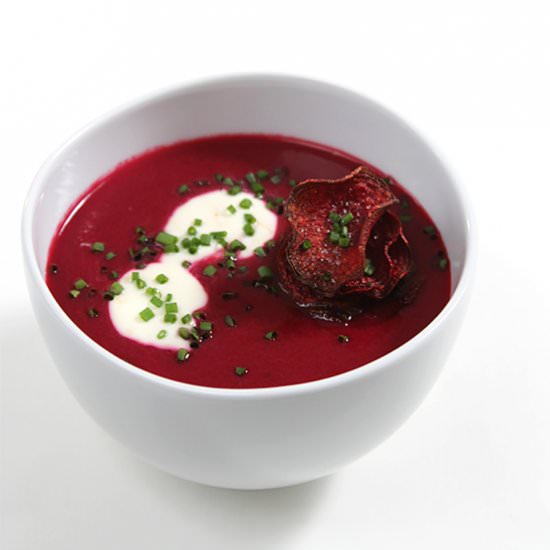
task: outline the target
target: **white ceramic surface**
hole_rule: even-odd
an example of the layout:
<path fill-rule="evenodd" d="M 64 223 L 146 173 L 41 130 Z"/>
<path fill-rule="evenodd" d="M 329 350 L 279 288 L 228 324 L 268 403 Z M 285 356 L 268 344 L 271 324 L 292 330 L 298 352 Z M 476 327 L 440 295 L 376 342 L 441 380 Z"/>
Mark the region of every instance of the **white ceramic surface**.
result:
<path fill-rule="evenodd" d="M 28 195 L 23 218 L 23 246 L 28 285 L 35 312 L 50 351 L 66 383 L 84 408 L 105 430 L 151 464 L 186 479 L 215 486 L 252 489 L 292 485 L 327 475 L 365 454 L 394 432 L 416 409 L 435 382 L 454 341 L 463 316 L 472 275 L 475 242 L 472 233 L 470 213 L 462 189 L 432 148 L 399 118 L 361 95 L 325 83 L 285 76 L 248 76 L 217 79 L 187 86 L 155 96 L 107 116 L 85 128 L 54 153 L 38 173 Z M 328 379 L 286 387 L 246 390 L 213 389 L 175 382 L 144 372 L 110 354 L 81 332 L 60 309 L 45 285 L 44 273 L 48 247 L 56 227 L 69 206 L 96 179 L 119 162 L 150 147 L 192 137 L 230 132 L 263 132 L 290 135 L 334 146 L 365 159 L 396 177 L 420 200 L 438 224 L 447 245 L 452 267 L 453 293 L 450 302 L 434 321 L 417 336 L 393 352 L 365 366 Z"/>

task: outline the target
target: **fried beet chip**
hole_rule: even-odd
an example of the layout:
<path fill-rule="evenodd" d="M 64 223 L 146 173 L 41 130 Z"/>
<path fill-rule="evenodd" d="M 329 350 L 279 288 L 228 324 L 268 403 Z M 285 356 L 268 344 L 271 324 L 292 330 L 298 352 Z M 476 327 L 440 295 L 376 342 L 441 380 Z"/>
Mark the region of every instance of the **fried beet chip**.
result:
<path fill-rule="evenodd" d="M 337 300 L 357 293 L 380 300 L 387 296 L 401 279 L 410 272 L 412 261 L 408 242 L 403 234 L 400 219 L 388 209 L 399 201 L 381 176 L 366 167 L 359 167 L 340 180 L 305 180 L 293 189 L 287 203 L 287 216 L 290 228 L 284 239 L 278 260 L 281 285 L 301 306 L 330 305 L 331 300 Z"/>

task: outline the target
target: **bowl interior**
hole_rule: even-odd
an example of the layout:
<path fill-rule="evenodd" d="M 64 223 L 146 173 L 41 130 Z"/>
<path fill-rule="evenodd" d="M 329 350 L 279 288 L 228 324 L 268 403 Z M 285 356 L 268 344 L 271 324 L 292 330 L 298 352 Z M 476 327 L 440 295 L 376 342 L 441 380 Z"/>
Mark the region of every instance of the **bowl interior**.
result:
<path fill-rule="evenodd" d="M 426 208 L 440 229 L 447 246 L 451 263 L 453 292 L 461 277 L 465 260 L 468 229 L 468 218 L 463 201 L 450 175 L 436 154 L 412 129 L 390 112 L 364 97 L 328 84 L 290 77 L 261 77 L 257 76 L 222 79 L 182 88 L 139 103 L 130 108 L 108 116 L 84 129 L 60 149 L 41 170 L 30 193 L 25 215 L 31 225 L 32 247 L 40 271 L 44 274 L 49 244 L 60 221 L 67 210 L 93 181 L 115 167 L 117 163 L 153 147 L 184 139 L 223 133 L 274 133 L 306 139 L 337 148 L 362 158 L 396 177 Z"/>

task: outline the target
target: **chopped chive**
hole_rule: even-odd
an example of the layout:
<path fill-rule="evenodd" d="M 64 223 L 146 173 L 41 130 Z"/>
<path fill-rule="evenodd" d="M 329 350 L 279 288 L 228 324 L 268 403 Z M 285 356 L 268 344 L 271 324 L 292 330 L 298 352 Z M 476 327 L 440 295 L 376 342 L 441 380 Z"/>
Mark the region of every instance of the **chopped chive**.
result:
<path fill-rule="evenodd" d="M 188 252 L 193 255 L 197 253 L 198 247 L 196 245 L 192 245 L 188 247 Z"/>
<path fill-rule="evenodd" d="M 230 187 L 227 192 L 229 195 L 233 196 L 239 194 L 242 190 L 242 188 L 240 186 L 236 185 L 231 187 Z"/>
<path fill-rule="evenodd" d="M 199 324 L 199 328 L 204 331 L 211 331 L 213 327 L 213 324 L 210 322 L 204 321 Z"/>
<path fill-rule="evenodd" d="M 164 339 L 167 335 L 167 331 L 163 329 L 159 331 L 156 336 L 158 340 L 159 339 Z"/>
<path fill-rule="evenodd" d="M 229 243 L 229 250 L 234 251 L 240 250 L 244 250 L 247 248 L 246 247 L 240 240 L 236 239 Z"/>
<path fill-rule="evenodd" d="M 116 254 L 113 252 L 107 252 L 105 255 L 105 259 L 109 261 L 116 257 Z"/>
<path fill-rule="evenodd" d="M 353 215 L 351 212 L 347 212 L 342 218 L 342 224 L 346 225 L 350 223 L 353 219 Z"/>
<path fill-rule="evenodd" d="M 75 299 L 80 295 L 80 291 L 75 289 L 73 289 L 68 292 L 70 293 L 68 293 L 71 298 Z"/>
<path fill-rule="evenodd" d="M 238 211 L 237 210 L 234 205 L 229 205 L 227 208 L 230 214 L 234 214 Z"/>
<path fill-rule="evenodd" d="M 189 186 L 186 184 L 182 184 L 184 185 L 179 186 L 178 191 L 179 194 L 185 194 L 189 192 L 190 190 Z"/>
<path fill-rule="evenodd" d="M 136 285 L 138 289 L 142 289 L 146 287 L 146 282 L 140 279 L 136 281 Z"/>
<path fill-rule="evenodd" d="M 141 244 L 146 243 L 149 239 L 146 234 L 142 234 L 137 238 L 137 242 Z M 107 259 L 107 256 L 106 257 Z"/>
<path fill-rule="evenodd" d="M 440 257 L 438 262 L 438 266 L 441 271 L 444 271 L 448 266 L 449 260 L 445 257 Z"/>
<path fill-rule="evenodd" d="M 224 177 L 221 173 L 217 173 L 215 174 L 215 178 L 218 182 L 222 182 L 224 178 Z"/>
<path fill-rule="evenodd" d="M 409 222 L 412 220 L 412 216 L 409 214 L 404 214 L 400 215 L 400 221 L 407 223 L 405 222 Z"/>
<path fill-rule="evenodd" d="M 350 243 L 350 238 L 345 236 L 341 236 L 343 237 L 339 237 L 338 241 L 338 245 L 341 247 L 348 247 Z"/>
<path fill-rule="evenodd" d="M 254 182 L 250 184 L 250 189 L 255 193 L 256 197 L 260 197 L 263 193 L 265 189 L 264 190 L 264 186 L 260 183 L 258 182 Z"/>
<path fill-rule="evenodd" d="M 180 348 L 177 353 L 177 360 L 180 362 L 187 360 L 190 354 L 189 351 L 184 348 Z"/>
<path fill-rule="evenodd" d="M 249 268 L 246 266 L 239 266 L 238 271 L 243 274 L 249 271 Z"/>
<path fill-rule="evenodd" d="M 86 281 L 82 279 L 79 279 L 74 282 L 74 288 L 78 290 L 81 290 L 87 287 L 88 285 Z"/>
<path fill-rule="evenodd" d="M 265 170 L 260 170 L 256 172 L 256 177 L 261 180 L 267 179 L 269 175 L 269 173 Z"/>
<path fill-rule="evenodd" d="M 119 295 L 123 292 L 124 288 L 123 285 L 118 282 L 113 282 L 110 288 L 110 292 L 114 295 Z"/>
<path fill-rule="evenodd" d="M 349 343 L 350 339 L 350 337 L 346 335 L 341 334 L 339 335 L 338 336 L 338 342 L 341 343 Z"/>
<path fill-rule="evenodd" d="M 339 215 L 335 212 L 330 212 L 329 216 L 329 220 L 333 222 L 334 223 L 339 223 L 341 219 L 340 215 Z"/>
<path fill-rule="evenodd" d="M 254 251 L 255 255 L 259 257 L 266 257 L 266 253 L 262 246 L 255 248 Z"/>
<path fill-rule="evenodd" d="M 143 321 L 147 322 L 153 318 L 154 316 L 154 312 L 148 307 L 144 308 L 139 314 L 139 315 Z"/>
<path fill-rule="evenodd" d="M 163 303 L 163 302 L 158 296 L 154 296 L 150 299 L 150 303 L 151 303 L 158 308 L 162 307 Z"/>
<path fill-rule="evenodd" d="M 276 243 L 275 242 L 272 238 L 265 243 L 265 246 L 269 249 L 270 249 L 274 248 Z"/>
<path fill-rule="evenodd" d="M 165 313 L 163 320 L 166 323 L 170 323 L 172 324 L 176 322 L 177 321 L 177 317 L 175 314 L 171 313 Z"/>
<path fill-rule="evenodd" d="M 177 243 L 178 239 L 177 237 L 173 235 L 163 231 L 160 231 L 155 238 L 156 242 L 161 243 L 159 244 L 167 245 L 171 244 L 173 245 Z"/>
<path fill-rule="evenodd" d="M 210 277 L 214 276 L 217 272 L 217 268 L 214 265 L 210 264 L 203 269 L 203 274 Z"/>
<path fill-rule="evenodd" d="M 295 187 L 297 184 L 296 180 L 292 179 L 287 183 L 292 187 Z"/>
<path fill-rule="evenodd" d="M 282 180 L 281 176 L 277 175 L 273 175 L 270 179 L 270 181 L 274 184 L 279 184 Z"/>
<path fill-rule="evenodd" d="M 200 311 L 196 311 L 191 315 L 196 319 L 201 320 L 206 319 L 206 315 L 204 312 Z"/>
<path fill-rule="evenodd" d="M 136 226 L 135 229 L 135 233 L 138 234 L 145 234 L 145 229 L 141 226 Z"/>
<path fill-rule="evenodd" d="M 178 335 L 182 338 L 186 340 L 187 340 L 191 337 L 191 333 L 190 330 L 184 327 L 180 327 L 178 330 Z"/>
<path fill-rule="evenodd" d="M 235 327 L 237 324 L 234 318 L 230 315 L 226 315 L 224 319 L 226 325 L 230 327 Z"/>
<path fill-rule="evenodd" d="M 246 180 L 250 183 L 252 183 L 256 182 L 256 177 L 254 173 L 252 172 L 250 172 L 245 175 Z"/>
<path fill-rule="evenodd" d="M 192 226 L 190 226 L 187 230 L 187 234 L 188 234 L 193 236 L 197 234 L 197 231 L 196 227 Z"/>
<path fill-rule="evenodd" d="M 243 209 L 248 209 L 252 206 L 252 202 L 250 199 L 246 198 L 239 202 L 239 207 Z"/>
<path fill-rule="evenodd" d="M 202 219 L 196 218 L 193 223 L 194 226 L 201 226 L 203 222 L 202 223 Z"/>
<path fill-rule="evenodd" d="M 181 264 L 185 269 L 188 269 L 193 264 L 187 260 L 183 260 Z"/>
<path fill-rule="evenodd" d="M 114 280 L 118 279 L 120 275 L 119 275 L 118 271 L 114 270 L 113 269 L 110 273 L 110 278 Z"/>
<path fill-rule="evenodd" d="M 164 284 L 169 281 L 169 279 L 166 275 L 161 273 L 156 276 L 155 279 L 159 284 Z"/>
<path fill-rule="evenodd" d="M 234 185 L 233 179 L 229 177 L 227 177 L 223 179 L 223 184 L 228 186 L 230 187 Z"/>
<path fill-rule="evenodd" d="M 192 316 L 191 314 L 187 314 L 183 316 L 180 321 L 181 321 L 182 324 L 189 324 L 192 320 Z"/>
<path fill-rule="evenodd" d="M 165 302 L 171 302 L 173 297 L 174 296 L 170 293 L 168 293 L 165 298 Z"/>
<path fill-rule="evenodd" d="M 99 317 L 99 313 L 95 308 L 91 308 L 87 310 L 87 313 L 90 318 L 95 318 Z"/>
<path fill-rule="evenodd" d="M 312 248 L 312 244 L 310 240 L 309 239 L 305 239 L 301 244 L 301 248 L 304 250 L 308 250 Z"/>
<path fill-rule="evenodd" d="M 270 268 L 266 266 L 262 265 L 263 266 L 258 267 L 257 272 L 260 278 L 264 279 L 273 277 L 273 274 Z"/>
<path fill-rule="evenodd" d="M 94 252 L 104 252 L 105 248 L 105 244 L 102 242 L 93 242 L 91 246 L 91 250 Z"/>
<path fill-rule="evenodd" d="M 164 252 L 167 253 L 174 253 L 179 252 L 179 247 L 176 245 L 173 244 L 169 244 L 164 246 Z"/>
<path fill-rule="evenodd" d="M 135 282 L 139 280 L 140 280 L 140 276 L 139 272 L 134 271 L 131 275 L 131 279 L 134 283 Z"/>
<path fill-rule="evenodd" d="M 340 237 L 339 233 L 334 231 L 331 231 L 329 235 L 329 241 L 335 243 L 337 243 Z"/>
<path fill-rule="evenodd" d="M 204 246 L 209 246 L 211 243 L 212 238 L 211 235 L 207 234 L 202 234 L 199 239 L 200 240 L 200 244 Z"/>
<path fill-rule="evenodd" d="M 176 302 L 165 303 L 165 312 L 168 313 L 177 313 L 178 311 L 178 306 Z"/>
<path fill-rule="evenodd" d="M 368 258 L 366 258 L 366 265 L 364 271 L 364 273 L 365 275 L 370 277 L 371 276 L 375 273 L 375 267 L 371 260 Z"/>
<path fill-rule="evenodd" d="M 237 376 L 243 376 L 247 374 L 248 373 L 248 369 L 245 369 L 247 368 L 236 366 L 238 367 L 235 367 L 234 371 Z"/>
<path fill-rule="evenodd" d="M 243 230 L 246 236 L 252 236 L 255 234 L 255 230 L 253 226 L 249 223 L 248 223 L 243 226 Z"/>
<path fill-rule="evenodd" d="M 146 290 L 146 294 L 151 296 L 155 295 L 160 296 L 160 293 L 156 288 L 152 287 L 148 287 Z"/>
<path fill-rule="evenodd" d="M 383 177 L 382 180 L 388 185 L 393 185 L 393 183 L 392 179 L 388 176 L 387 177 Z"/>
<path fill-rule="evenodd" d="M 266 333 L 265 333 L 264 337 L 266 340 L 273 341 L 277 340 L 278 336 L 278 333 L 275 331 L 270 331 Z"/>
<path fill-rule="evenodd" d="M 255 223 L 257 220 L 253 215 L 249 213 L 245 213 L 244 216 L 245 221 L 250 224 Z"/>

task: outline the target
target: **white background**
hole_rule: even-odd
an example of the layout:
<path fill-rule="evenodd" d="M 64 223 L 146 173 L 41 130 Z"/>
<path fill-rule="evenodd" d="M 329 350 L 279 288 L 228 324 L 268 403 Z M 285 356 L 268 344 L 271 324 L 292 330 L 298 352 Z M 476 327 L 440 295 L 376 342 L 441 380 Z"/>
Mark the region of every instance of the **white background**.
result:
<path fill-rule="evenodd" d="M 550 549 L 550 135 L 550 7 L 547 1 L 469 1 L 285 2 L 198 1 L 191 2 L 67 1 L 0 3 L 0 66 L 4 78 L 0 90 L 0 214 L 2 251 L 0 275 L 1 425 L 1 509 L 0 546 L 3 550 L 34 549 L 265 549 Z M 359 90 L 400 113 L 438 146 L 463 177 L 476 207 L 481 241 L 478 275 L 468 318 L 440 381 L 414 417 L 385 444 L 341 473 L 304 486 L 272 491 L 247 493 L 206 488 L 173 478 L 139 462 L 100 431 L 79 407 L 62 382 L 46 352 L 24 288 L 19 247 L 19 219 L 25 192 L 42 161 L 66 137 L 106 110 L 149 92 L 202 76 L 243 71 L 278 71 L 324 79 Z"/>

